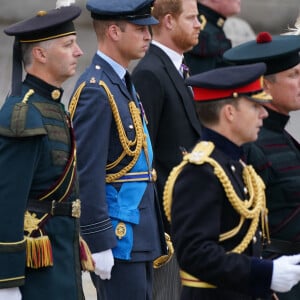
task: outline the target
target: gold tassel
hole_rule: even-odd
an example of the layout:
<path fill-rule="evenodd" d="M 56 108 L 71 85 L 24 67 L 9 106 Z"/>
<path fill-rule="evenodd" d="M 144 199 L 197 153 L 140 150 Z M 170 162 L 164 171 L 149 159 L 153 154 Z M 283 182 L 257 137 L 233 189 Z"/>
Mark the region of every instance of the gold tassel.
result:
<path fill-rule="evenodd" d="M 31 237 L 27 236 L 26 239 L 26 265 L 27 267 L 37 269 L 37 268 L 53 266 L 53 259 L 51 243 L 48 236 L 44 235 L 42 235 L 38 237 Z"/>
<path fill-rule="evenodd" d="M 88 271 L 93 272 L 95 269 L 95 264 L 93 260 L 92 255 L 89 248 L 87 244 L 81 236 L 80 236 L 79 240 L 80 246 L 80 254 L 81 266 L 83 271 Z"/>

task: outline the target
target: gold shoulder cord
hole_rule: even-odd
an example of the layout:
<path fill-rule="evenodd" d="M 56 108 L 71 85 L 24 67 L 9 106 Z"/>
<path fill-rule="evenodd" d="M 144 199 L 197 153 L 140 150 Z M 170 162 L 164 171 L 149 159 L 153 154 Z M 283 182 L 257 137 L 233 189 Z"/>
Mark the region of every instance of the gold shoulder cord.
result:
<path fill-rule="evenodd" d="M 115 161 L 111 163 L 106 166 L 106 170 L 110 170 L 117 166 L 120 162 L 126 155 L 132 157 L 132 159 L 130 163 L 118 172 L 116 173 L 106 175 L 106 183 L 112 182 L 126 174 L 135 164 L 140 154 L 143 147 L 147 156 L 147 147 L 146 134 L 144 133 L 142 120 L 140 116 L 140 112 L 133 101 L 130 101 L 128 105 L 131 115 L 136 135 L 134 140 L 129 140 L 126 135 L 126 132 L 123 125 L 114 97 L 110 91 L 107 85 L 103 81 L 99 81 L 99 85 L 104 88 L 105 92 L 107 93 L 108 99 L 111 106 L 112 112 L 117 128 L 121 145 L 122 145 L 123 151 L 120 155 Z M 80 94 L 85 85 L 84 81 L 78 88 L 74 94 L 70 103 L 69 108 L 71 119 L 73 118 L 76 109 Z"/>
<path fill-rule="evenodd" d="M 224 241 L 236 235 L 240 230 L 246 219 L 252 220 L 247 233 L 239 245 L 230 251 L 228 252 L 242 253 L 247 248 L 256 232 L 259 223 L 259 219 L 261 216 L 261 221 L 263 233 L 263 237 L 269 241 L 269 233 L 267 219 L 267 212 L 265 196 L 265 186 L 261 178 L 257 174 L 252 166 L 244 165 L 243 174 L 243 180 L 249 192 L 250 197 L 249 200 L 240 199 L 236 193 L 228 177 L 223 169 L 210 155 L 214 148 L 214 144 L 210 142 L 199 142 L 190 154 L 185 155 L 182 162 L 172 170 L 166 183 L 163 196 L 165 214 L 170 223 L 171 221 L 171 209 L 174 183 L 184 166 L 188 163 L 199 165 L 206 163 L 211 164 L 214 168 L 214 173 L 218 178 L 223 186 L 227 197 L 229 201 L 235 210 L 240 216 L 240 221 L 238 225 L 230 231 L 220 234 L 219 241 Z"/>

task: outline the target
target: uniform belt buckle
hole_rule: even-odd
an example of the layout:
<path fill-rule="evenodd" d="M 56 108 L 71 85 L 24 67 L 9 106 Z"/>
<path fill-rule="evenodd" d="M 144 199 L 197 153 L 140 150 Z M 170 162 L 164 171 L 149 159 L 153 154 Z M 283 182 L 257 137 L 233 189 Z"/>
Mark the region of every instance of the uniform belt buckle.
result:
<path fill-rule="evenodd" d="M 72 217 L 76 218 L 80 218 L 81 212 L 81 203 L 80 199 L 76 199 L 76 200 L 72 202 L 72 214 L 71 212 Z"/>
<path fill-rule="evenodd" d="M 50 213 L 53 217 L 55 215 L 56 201 L 57 200 L 53 200 L 51 204 L 51 208 Z"/>
<path fill-rule="evenodd" d="M 151 175 L 151 181 L 156 182 L 157 178 L 157 173 L 155 169 L 153 168 L 150 173 Z"/>

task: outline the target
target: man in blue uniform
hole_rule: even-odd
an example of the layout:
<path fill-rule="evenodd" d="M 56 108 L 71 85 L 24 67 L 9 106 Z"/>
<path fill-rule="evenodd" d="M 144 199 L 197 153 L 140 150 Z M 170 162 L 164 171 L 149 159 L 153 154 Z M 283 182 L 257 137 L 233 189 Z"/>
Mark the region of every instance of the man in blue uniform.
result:
<path fill-rule="evenodd" d="M 219 67 L 225 66 L 222 56 L 224 52 L 232 47 L 232 43 L 226 36 L 223 28 L 226 18 L 236 14 L 240 12 L 240 0 L 198 0 L 199 21 L 201 22 L 202 26 L 201 32 L 199 35 L 199 42 L 195 45 L 193 49 L 185 53 L 185 60 L 190 69 L 190 74 L 195 74 Z"/>
<path fill-rule="evenodd" d="M 264 122 L 257 141 L 253 144 L 247 145 L 246 150 L 247 163 L 252 164 L 264 181 L 266 188 L 267 203 L 269 214 L 271 244 L 265 249 L 264 256 L 270 258 L 274 258 L 281 255 L 296 254 L 300 252 L 300 217 L 299 212 L 300 202 L 299 198 L 300 190 L 300 145 L 285 129 L 290 117 L 290 112 L 300 110 L 300 61 L 299 57 L 300 45 L 300 36 L 295 35 L 273 36 L 266 32 L 258 33 L 256 40 L 242 44 L 224 53 L 224 58 L 233 63 L 242 64 L 253 62 L 266 62 L 267 70 L 264 82 L 265 89 L 273 98 L 272 103 L 264 105 L 270 115 Z M 300 285 L 298 284 L 288 294 L 278 295 L 280 299 L 290 300 L 300 298 Z"/>
<path fill-rule="evenodd" d="M 6 100 L 0 112 L 0 170 L 1 178 L 0 199 L 1 207 L 0 218 L 1 222 L 0 231 L 0 299 L 21 299 L 26 300 L 45 299 L 84 299 L 81 281 L 81 271 L 79 251 L 79 225 L 80 205 L 76 182 L 74 141 L 68 116 L 61 101 L 63 91 L 61 86 L 64 81 L 75 73 L 76 63 L 82 52 L 76 41 L 76 32 L 72 21 L 80 15 L 81 9 L 75 6 L 68 6 L 46 11 L 41 11 L 31 18 L 12 25 L 4 30 L 7 35 L 15 36 L 12 91 Z M 22 58 L 27 75 L 22 83 Z"/>
<path fill-rule="evenodd" d="M 269 102 L 270 97 L 263 92 L 262 77 L 266 69 L 265 64 L 260 63 L 248 65 L 220 68 L 190 77 L 185 83 L 192 86 L 198 115 L 203 125 L 202 139 L 189 154 L 185 155 L 182 163 L 173 169 L 167 182 L 164 195 L 166 213 L 171 222 L 171 234 L 180 267 L 183 287 L 181 300 L 215 299 L 230 300 L 246 300 L 270 297 L 273 291 L 288 292 L 300 279 L 300 255 L 281 257 L 273 261 L 260 259 L 261 241 L 268 242 L 267 212 L 263 182 L 251 166 L 246 165 L 241 159 L 243 154 L 243 145 L 256 139 L 263 121 L 268 115 L 266 109 L 260 104 Z"/>
<path fill-rule="evenodd" d="M 151 38 L 148 26 L 158 22 L 151 15 L 152 0 L 129 0 L 121 1 L 89 0 L 86 5 L 91 14 L 98 43 L 98 49 L 91 64 L 78 80 L 69 108 L 73 118 L 77 149 L 80 186 L 80 195 L 82 203 L 81 231 L 91 249 L 95 264 L 95 273 L 91 274 L 97 293 L 98 299 L 104 300 L 109 299 L 136 300 L 152 298 L 152 261 L 164 253 L 164 236 L 158 204 L 156 203 L 154 191 L 155 172 L 152 168 L 152 148 L 146 126 L 146 116 L 132 84 L 127 69 L 130 61 L 144 56 Z"/>

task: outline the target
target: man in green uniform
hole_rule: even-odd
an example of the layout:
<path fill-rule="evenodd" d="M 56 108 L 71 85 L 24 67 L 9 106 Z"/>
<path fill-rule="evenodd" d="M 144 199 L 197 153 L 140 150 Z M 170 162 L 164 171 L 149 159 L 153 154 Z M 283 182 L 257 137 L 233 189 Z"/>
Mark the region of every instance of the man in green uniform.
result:
<path fill-rule="evenodd" d="M 71 124 L 61 101 L 63 90 L 61 86 L 66 79 L 75 74 L 77 62 L 82 53 L 76 41 L 76 32 L 72 21 L 80 15 L 81 9 L 75 6 L 68 6 L 46 11 L 40 11 L 33 17 L 10 26 L 4 30 L 7 35 L 15 36 L 12 91 L 6 100 L 0 112 L 0 174 L 1 178 L 0 199 L 1 210 L 0 215 L 0 299 L 46 300 L 74 300 L 84 299 L 81 280 L 79 225 L 80 208 L 76 180 L 75 150 Z M 27 75 L 22 83 L 22 61 Z"/>
<path fill-rule="evenodd" d="M 247 146 L 247 162 L 253 165 L 264 181 L 266 186 L 267 206 L 269 210 L 269 218 L 271 243 L 265 250 L 264 256 L 271 259 L 283 255 L 296 254 L 300 253 L 300 197 L 300 145 L 285 129 L 290 117 L 290 112 L 300 110 L 300 66 L 299 62 L 300 36 L 272 36 L 266 32 L 258 33 L 256 40 L 245 43 L 225 52 L 224 58 L 234 63 L 241 64 L 252 62 L 264 62 L 268 65 L 264 83 L 265 90 L 272 95 L 273 101 L 265 106 L 268 112 L 269 116 L 264 122 L 257 141 L 253 144 Z M 300 285 L 298 284 L 288 294 L 279 294 L 279 299 L 300 299 Z"/>
<path fill-rule="evenodd" d="M 231 41 L 225 35 L 223 28 L 226 18 L 236 14 L 240 12 L 240 0 L 198 0 L 199 21 L 202 23 L 202 29 L 199 35 L 199 42 L 193 49 L 185 53 L 186 64 L 189 66 L 191 74 L 195 74 L 219 67 L 224 66 L 222 55 L 224 52 L 232 47 Z"/>

